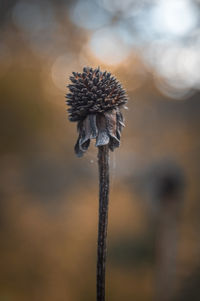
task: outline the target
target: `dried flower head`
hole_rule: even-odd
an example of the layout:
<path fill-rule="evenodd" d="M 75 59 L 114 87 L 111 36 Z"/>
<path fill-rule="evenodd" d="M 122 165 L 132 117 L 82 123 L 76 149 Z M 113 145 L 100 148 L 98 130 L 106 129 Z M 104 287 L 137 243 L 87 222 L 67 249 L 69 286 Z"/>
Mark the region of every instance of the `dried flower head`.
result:
<path fill-rule="evenodd" d="M 80 157 L 89 148 L 90 140 L 96 138 L 96 146 L 99 146 L 108 144 L 110 149 L 112 151 L 117 147 L 119 147 L 122 127 L 124 126 L 122 114 L 120 110 L 127 102 L 126 92 L 125 91 L 115 77 L 106 71 L 102 73 L 99 68 L 95 69 L 84 67 L 82 73 L 73 72 L 73 76 L 69 77 L 73 84 L 68 85 L 70 92 L 66 95 L 67 103 L 70 107 L 68 110 L 69 114 L 69 120 L 78 122 L 77 128 L 79 133 L 79 137 L 75 146 L 75 152 Z"/>

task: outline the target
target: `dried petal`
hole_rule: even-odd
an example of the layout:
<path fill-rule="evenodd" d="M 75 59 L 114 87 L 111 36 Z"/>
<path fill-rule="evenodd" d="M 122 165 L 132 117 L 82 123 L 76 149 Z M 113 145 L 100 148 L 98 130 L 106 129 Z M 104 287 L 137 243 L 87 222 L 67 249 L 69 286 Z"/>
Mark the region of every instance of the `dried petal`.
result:
<path fill-rule="evenodd" d="M 91 115 L 87 115 L 89 116 L 90 124 L 91 134 L 90 138 L 93 139 L 97 137 L 98 131 L 96 123 L 96 115 L 94 114 L 89 114 Z"/>
<path fill-rule="evenodd" d="M 96 146 L 99 146 L 108 144 L 110 140 L 109 134 L 107 130 L 107 128 L 106 119 L 104 115 L 99 115 L 101 114 L 97 115 L 97 121 L 98 135 L 96 141 Z"/>
<path fill-rule="evenodd" d="M 80 147 L 79 141 L 80 139 L 80 134 L 79 136 L 76 143 L 74 148 L 75 152 L 78 157 L 82 157 L 84 152 L 83 151 Z"/>
<path fill-rule="evenodd" d="M 116 138 L 116 132 L 117 124 L 116 115 L 116 111 L 114 108 L 114 110 L 106 112 L 105 114 L 107 126 L 107 129 L 109 133 L 109 135 L 113 137 L 114 138 Z"/>
<path fill-rule="evenodd" d="M 109 148 L 111 151 L 114 151 L 114 149 L 120 146 L 120 141 L 119 140 L 112 137 L 110 137 Z"/>

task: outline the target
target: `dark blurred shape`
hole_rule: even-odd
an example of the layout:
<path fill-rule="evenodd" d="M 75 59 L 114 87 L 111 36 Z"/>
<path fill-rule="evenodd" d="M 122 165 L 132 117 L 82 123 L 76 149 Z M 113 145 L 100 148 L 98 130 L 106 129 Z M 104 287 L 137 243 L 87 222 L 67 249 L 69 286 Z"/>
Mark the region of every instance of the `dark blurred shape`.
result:
<path fill-rule="evenodd" d="M 14 6 L 17 1 L 18 3 L 18 0 L 1 0 L 0 3 L 0 25 L 2 25 L 7 19 L 8 17 L 9 19 L 9 13 L 10 9 Z"/>
<path fill-rule="evenodd" d="M 179 185 L 180 183 L 178 178 L 172 174 L 166 174 L 162 176 L 161 176 L 160 180 L 160 184 L 158 184 L 158 187 L 160 187 L 160 191 L 158 193 L 158 197 L 166 199 L 170 199 L 172 197 L 178 195 L 180 191 L 180 187 Z"/>
<path fill-rule="evenodd" d="M 176 297 L 173 301 L 191 301 L 189 300 L 195 301 L 199 301 L 200 291 L 200 267 L 197 267 L 190 276 L 189 276 L 183 281 L 180 289 L 179 292 Z"/>
<path fill-rule="evenodd" d="M 184 178 L 184 173 L 180 166 L 174 160 L 163 160 L 152 165 L 147 173 L 147 180 L 149 187 L 150 196 L 154 213 L 156 218 L 156 263 L 157 268 L 156 273 L 156 300 L 161 301 L 171 301 L 176 294 L 177 286 L 177 267 L 178 247 L 179 237 L 178 232 L 181 209 L 183 204 L 183 190 L 185 181 Z"/>
<path fill-rule="evenodd" d="M 151 192 L 152 199 L 153 198 L 161 202 L 165 202 L 173 200 L 178 200 L 182 197 L 184 189 L 185 181 L 185 179 L 183 171 L 181 168 L 175 161 L 167 159 L 168 160 L 163 160 L 151 166 L 147 172 L 147 187 L 148 185 Z"/>

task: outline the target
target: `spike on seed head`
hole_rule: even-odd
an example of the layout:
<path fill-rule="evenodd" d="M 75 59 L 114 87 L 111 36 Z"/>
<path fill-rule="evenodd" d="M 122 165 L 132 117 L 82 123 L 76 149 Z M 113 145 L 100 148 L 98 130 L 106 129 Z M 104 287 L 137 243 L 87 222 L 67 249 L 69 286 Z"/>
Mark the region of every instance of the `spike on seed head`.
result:
<path fill-rule="evenodd" d="M 83 69 L 83 73 L 72 72 L 73 76 L 70 76 L 71 83 L 68 87 L 71 93 L 66 95 L 69 107 L 68 112 L 70 121 L 78 121 L 78 127 L 79 137 L 75 147 L 75 151 L 78 156 L 82 156 L 89 146 L 90 139 L 96 138 L 96 146 L 108 144 L 111 150 L 119 146 L 120 135 L 123 122 L 123 118 L 120 110 L 127 102 L 126 92 L 116 78 L 106 71 L 101 72 L 99 67 L 96 69 L 85 67 Z"/>

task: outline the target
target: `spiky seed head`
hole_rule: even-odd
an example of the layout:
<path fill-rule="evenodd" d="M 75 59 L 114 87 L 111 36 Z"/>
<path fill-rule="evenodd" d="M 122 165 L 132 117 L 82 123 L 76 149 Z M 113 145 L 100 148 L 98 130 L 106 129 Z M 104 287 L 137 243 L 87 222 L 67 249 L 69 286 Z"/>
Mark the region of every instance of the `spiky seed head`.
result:
<path fill-rule="evenodd" d="M 72 83 L 68 85 L 70 92 L 66 95 L 67 101 L 66 101 L 69 106 L 68 112 L 70 121 L 77 121 L 78 123 L 77 130 L 78 128 L 79 136 L 75 148 L 76 154 L 80 157 L 89 148 L 90 140 L 96 138 L 96 146 L 104 145 L 108 144 L 110 149 L 112 151 L 117 147 L 119 147 L 122 127 L 124 126 L 122 114 L 120 110 L 127 102 L 127 97 L 125 91 L 115 77 L 108 72 L 101 72 L 99 68 L 95 69 L 87 67 L 84 67 L 82 73 L 72 72 L 73 76 L 69 76 Z"/>
<path fill-rule="evenodd" d="M 125 91 L 115 77 L 108 72 L 101 72 L 99 68 L 95 69 L 84 67 L 82 73 L 73 72 L 73 76 L 69 76 L 72 83 L 68 85 L 70 92 L 66 96 L 69 107 L 68 112 L 70 121 L 78 121 L 82 120 L 89 114 L 102 113 L 115 108 L 120 107 L 126 104 L 127 100 Z"/>

